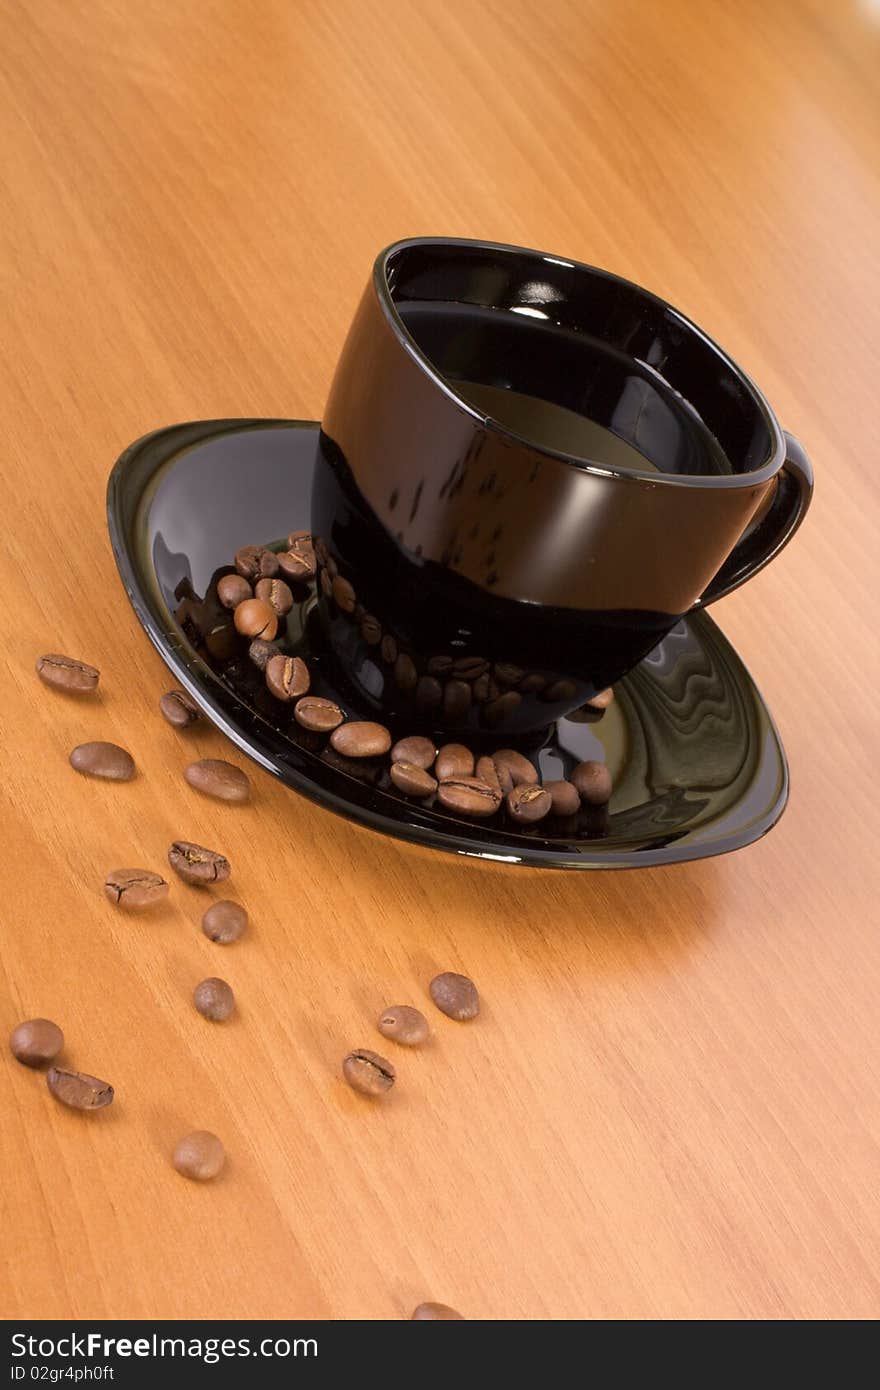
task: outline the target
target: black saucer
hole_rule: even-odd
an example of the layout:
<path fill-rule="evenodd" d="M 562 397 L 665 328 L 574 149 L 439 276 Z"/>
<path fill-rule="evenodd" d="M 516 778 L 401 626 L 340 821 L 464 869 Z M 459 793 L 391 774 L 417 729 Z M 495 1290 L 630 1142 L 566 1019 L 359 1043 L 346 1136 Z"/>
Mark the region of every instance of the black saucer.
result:
<path fill-rule="evenodd" d="M 327 760 L 325 740 L 302 731 L 265 691 L 240 639 L 230 635 L 227 614 L 212 628 L 210 594 L 242 544 L 271 542 L 310 524 L 310 491 L 318 428 L 312 421 L 220 420 L 173 426 L 148 435 L 132 444 L 119 459 L 107 485 L 109 530 L 119 571 L 140 622 L 175 676 L 214 721 L 242 750 L 295 789 L 329 809 L 379 831 L 467 856 L 547 867 L 618 868 L 677 862 L 719 854 L 748 845 L 772 827 L 787 804 L 788 776 L 784 753 L 767 707 L 734 650 L 708 615 L 699 611 L 681 622 L 616 689 L 616 700 L 601 718 L 576 716 L 561 720 L 532 752 L 544 780 L 564 776 L 577 761 L 595 757 L 608 763 L 615 785 L 610 807 L 515 830 L 501 812 L 489 822 L 474 822 L 406 800 L 390 785 L 384 766 L 343 768 Z M 308 656 L 314 693 L 337 699 L 353 718 L 365 717 L 335 683 L 308 621 L 314 596 L 304 589 L 288 621 L 286 649 Z"/>

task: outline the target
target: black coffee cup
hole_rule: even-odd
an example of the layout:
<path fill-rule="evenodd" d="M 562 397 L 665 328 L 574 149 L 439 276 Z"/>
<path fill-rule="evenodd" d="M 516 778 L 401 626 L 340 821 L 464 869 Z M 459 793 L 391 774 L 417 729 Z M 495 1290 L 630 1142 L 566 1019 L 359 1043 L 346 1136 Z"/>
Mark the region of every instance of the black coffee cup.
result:
<path fill-rule="evenodd" d="M 398 242 L 381 253 L 343 349 L 323 419 L 311 518 L 319 561 L 319 618 L 332 654 L 363 708 L 445 736 L 465 732 L 491 740 L 537 731 L 625 675 L 689 610 L 713 602 L 751 577 L 782 549 L 799 525 L 812 497 L 812 470 L 800 444 L 781 427 L 755 384 L 706 334 L 670 305 L 633 284 L 593 267 L 517 247 L 451 239 L 418 239 Z"/>

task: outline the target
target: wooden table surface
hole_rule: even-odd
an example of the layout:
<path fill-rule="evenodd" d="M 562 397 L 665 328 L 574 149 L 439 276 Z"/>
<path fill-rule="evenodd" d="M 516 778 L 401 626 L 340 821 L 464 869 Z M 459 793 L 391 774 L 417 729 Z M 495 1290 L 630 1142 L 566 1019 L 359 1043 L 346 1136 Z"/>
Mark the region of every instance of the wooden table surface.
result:
<path fill-rule="evenodd" d="M 706 0 L 239 0 L 10 0 L 0 10 L 0 293 L 2 297 L 2 796 L 0 1028 L 42 1014 L 64 1025 L 68 1063 L 113 1081 L 117 1103 L 91 1118 L 62 1110 L 36 1075 L 4 1055 L 0 1101 L 0 1312 L 8 1316 L 404 1318 L 421 1299 L 447 1300 L 471 1318 L 862 1318 L 880 1315 L 880 1126 L 877 640 L 880 125 L 876 83 L 880 14 L 876 0 Z M 129 440 L 163 423 L 222 415 L 318 417 L 353 308 L 378 248 L 402 236 L 435 233 L 514 241 L 595 263 L 649 285 L 699 321 L 751 372 L 815 461 L 817 496 L 808 522 L 785 556 L 713 612 L 740 649 L 776 716 L 793 768 L 791 807 L 770 837 L 728 858 L 654 871 L 571 875 L 466 863 L 374 835 L 307 804 L 254 767 L 255 801 L 242 810 L 202 800 L 180 777 L 191 757 L 225 753 L 218 732 L 175 733 L 155 708 L 170 680 L 133 616 L 114 570 L 102 509 L 107 471 Z M 175 882 L 167 909 L 130 920 L 102 899 L 102 874 L 119 863 L 163 866 L 167 843 L 180 835 L 223 848 L 234 862 L 233 888 L 253 916 L 249 936 L 225 951 L 199 933 L 200 894 Z M 444 967 L 472 975 L 485 1001 L 477 1023 L 457 1026 L 435 1014 L 432 1045 L 399 1060 L 399 1085 L 386 1104 L 370 1105 L 344 1087 L 339 1060 L 351 1045 L 376 1045 L 374 1017 L 387 1002 L 424 1003 L 426 981 Z M 228 1171 L 212 1186 L 185 1183 L 168 1162 L 175 1138 L 193 1126 L 216 1130 L 228 1146 Z M 67 767 L 70 747 L 102 737 L 130 747 L 141 771 L 131 785 L 97 785 Z M 77 703 L 39 685 L 34 657 L 63 650 L 102 668 L 101 698 Z M 194 982 L 216 972 L 233 983 L 241 1009 L 226 1027 L 208 1026 L 188 1002 Z"/>

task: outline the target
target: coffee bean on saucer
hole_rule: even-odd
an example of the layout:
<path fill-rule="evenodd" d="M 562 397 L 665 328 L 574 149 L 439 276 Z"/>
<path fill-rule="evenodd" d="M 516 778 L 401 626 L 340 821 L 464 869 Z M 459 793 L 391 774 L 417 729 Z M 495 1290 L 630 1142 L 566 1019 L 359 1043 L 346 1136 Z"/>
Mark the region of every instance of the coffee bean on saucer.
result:
<path fill-rule="evenodd" d="M 459 1313 L 453 1308 L 445 1304 L 433 1302 L 426 1302 L 417 1306 L 412 1315 L 410 1320 L 466 1320 L 463 1315 Z"/>
<path fill-rule="evenodd" d="M 35 669 L 43 682 L 67 693 L 76 694 L 90 693 L 96 689 L 100 678 L 100 673 L 96 668 L 85 663 L 60 654 L 48 654 L 39 657 L 36 662 Z"/>
<path fill-rule="evenodd" d="M 263 578 L 272 578 L 277 574 L 279 566 L 277 555 L 265 547 L 257 545 L 250 545 L 241 548 L 236 553 L 234 559 L 235 568 L 241 576 L 252 584 Z"/>
<path fill-rule="evenodd" d="M 370 1096 L 379 1096 L 387 1093 L 393 1086 L 396 1074 L 393 1064 L 371 1050 L 360 1048 L 345 1056 L 342 1067 L 344 1077 L 351 1087 L 361 1093 Z"/>
<path fill-rule="evenodd" d="M 538 784 L 539 779 L 537 770 L 529 759 L 515 749 L 499 749 L 491 755 L 501 782 L 502 789 L 506 795 L 513 786 Z"/>
<path fill-rule="evenodd" d="M 275 578 L 273 579 L 263 579 L 258 582 L 254 591 L 256 597 L 268 603 L 278 617 L 284 617 L 291 611 L 294 602 L 292 593 L 288 585 L 281 579 Z"/>
<path fill-rule="evenodd" d="M 305 729 L 318 732 L 328 732 L 336 729 L 343 724 L 345 717 L 343 710 L 333 701 L 315 696 L 305 696 L 298 701 L 294 708 L 294 716 L 298 723 Z"/>
<path fill-rule="evenodd" d="M 237 631 L 244 636 L 254 638 L 259 637 L 270 641 L 276 636 L 278 629 L 278 619 L 274 610 L 265 600 L 253 598 L 240 603 L 234 611 L 234 624 Z"/>
<path fill-rule="evenodd" d="M 519 684 L 519 690 L 523 693 L 538 693 L 542 691 L 547 684 L 547 678 L 537 672 L 530 672 L 523 677 Z"/>
<path fill-rule="evenodd" d="M 179 840 L 172 843 L 168 852 L 168 859 L 171 866 L 183 880 L 195 886 L 202 886 L 227 879 L 230 875 L 231 869 L 230 863 L 222 854 L 190 842 Z"/>
<path fill-rule="evenodd" d="M 195 1181 L 208 1181 L 217 1176 L 223 1168 L 225 1160 L 225 1149 L 220 1139 L 209 1131 L 195 1131 L 180 1139 L 174 1149 L 172 1157 L 173 1166 L 182 1176 Z"/>
<path fill-rule="evenodd" d="M 454 659 L 448 655 L 436 655 L 429 658 L 426 667 L 428 675 L 439 676 L 448 675 L 452 670 L 454 663 Z"/>
<path fill-rule="evenodd" d="M 387 664 L 392 665 L 395 663 L 398 653 L 398 645 L 396 640 L 390 633 L 386 633 L 381 640 L 380 649 L 382 658 Z"/>
<path fill-rule="evenodd" d="M 325 597 L 330 598 L 332 594 L 332 586 L 333 582 L 328 570 L 325 568 L 320 571 L 319 583 L 321 590 Z"/>
<path fill-rule="evenodd" d="M 212 941 L 219 944 L 229 944 L 239 939 L 247 927 L 248 917 L 246 910 L 239 904 L 230 900 L 221 900 L 211 904 L 202 917 L 201 925 L 203 933 Z"/>
<path fill-rule="evenodd" d="M 25 1066 L 35 1068 L 53 1060 L 64 1046 L 64 1035 L 58 1025 L 47 1019 L 38 1018 L 21 1022 L 12 1032 L 10 1038 L 10 1049 L 17 1060 Z"/>
<path fill-rule="evenodd" d="M 118 781 L 128 781 L 133 779 L 136 773 L 135 763 L 130 753 L 121 747 L 110 742 L 96 741 L 79 745 L 72 750 L 69 756 L 70 765 L 76 770 L 84 775 Z"/>
<path fill-rule="evenodd" d="M 489 662 L 483 658 L 476 656 L 462 656 L 453 660 L 451 670 L 454 677 L 469 682 L 475 680 L 488 670 Z"/>
<path fill-rule="evenodd" d="M 519 686 L 525 676 L 523 669 L 510 663 L 496 662 L 493 667 L 493 675 L 501 688 L 510 688 Z"/>
<path fill-rule="evenodd" d="M 429 711 L 437 708 L 441 704 L 443 692 L 440 682 L 434 676 L 424 676 L 419 679 L 416 687 L 415 696 L 416 707 L 421 711 Z"/>
<path fill-rule="evenodd" d="M 309 548 L 298 548 L 279 553 L 277 557 L 280 572 L 288 580 L 298 584 L 307 584 L 315 577 L 316 569 L 316 561 L 313 551 Z"/>
<path fill-rule="evenodd" d="M 290 532 L 287 537 L 287 545 L 288 549 L 305 548 L 313 549 L 313 541 L 312 534 L 309 530 L 303 529 Z"/>
<path fill-rule="evenodd" d="M 394 678 L 399 689 L 404 693 L 408 693 L 414 690 L 418 680 L 418 673 L 412 658 L 406 653 L 399 653 L 394 666 Z"/>
<path fill-rule="evenodd" d="M 523 699 L 519 692 L 512 690 L 507 690 L 496 698 L 489 701 L 483 706 L 483 718 L 490 727 L 497 727 L 506 722 L 520 705 Z"/>
<path fill-rule="evenodd" d="M 542 699 L 548 702 L 558 702 L 570 700 L 576 697 L 577 689 L 575 682 L 566 678 L 561 678 L 546 686 L 542 693 Z"/>
<path fill-rule="evenodd" d="M 357 601 L 355 591 L 350 582 L 341 575 L 336 575 L 332 583 L 332 596 L 340 609 L 347 614 L 353 613 Z"/>
<path fill-rule="evenodd" d="M 582 799 L 592 805 L 603 805 L 609 801 L 612 791 L 612 781 L 610 773 L 606 765 L 592 760 L 587 760 L 577 765 L 570 774 L 570 780 L 577 789 Z"/>
<path fill-rule="evenodd" d="M 287 701 L 300 698 L 308 692 L 310 684 L 310 675 L 307 665 L 301 658 L 281 655 L 271 656 L 265 668 L 266 685 L 272 695 L 278 700 Z"/>
<path fill-rule="evenodd" d="M 336 752 L 346 757 L 361 758 L 380 756 L 388 752 L 391 746 L 391 734 L 385 726 L 371 721 L 353 721 L 342 725 L 333 732 L 330 742 Z"/>
<path fill-rule="evenodd" d="M 260 670 L 264 671 L 270 659 L 274 656 L 280 654 L 280 650 L 277 644 L 258 637 L 251 642 L 248 651 L 249 660 Z"/>
<path fill-rule="evenodd" d="M 587 701 L 587 705 L 594 709 L 604 711 L 615 700 L 614 689 L 610 687 L 598 692 Z"/>
<path fill-rule="evenodd" d="M 52 1095 L 62 1103 L 72 1108 L 85 1111 L 101 1109 L 112 1103 L 114 1096 L 114 1089 L 110 1084 L 88 1074 L 79 1072 L 72 1072 L 52 1067 L 47 1074 L 47 1086 Z"/>
<path fill-rule="evenodd" d="M 553 814 L 560 816 L 567 816 L 576 814 L 580 807 L 580 794 L 572 782 L 564 780 L 552 780 L 544 783 L 544 789 L 550 794 Z"/>
<path fill-rule="evenodd" d="M 222 607 L 233 611 L 237 606 L 253 596 L 253 590 L 251 584 L 239 573 L 224 575 L 217 583 L 217 595 Z"/>
<path fill-rule="evenodd" d="M 552 799 L 550 793 L 541 786 L 520 784 L 511 789 L 506 798 L 506 806 L 509 814 L 513 820 L 525 823 L 537 822 L 549 814 L 552 808 Z"/>
<path fill-rule="evenodd" d="M 480 1001 L 476 987 L 468 977 L 454 972 L 444 972 L 435 977 L 430 983 L 429 990 L 432 1000 L 440 1011 L 455 1021 L 470 1021 L 478 1015 L 480 1008 Z"/>
<path fill-rule="evenodd" d="M 417 1046 L 426 1040 L 429 1030 L 427 1019 L 421 1011 L 411 1006 L 399 1005 L 385 1009 L 378 1019 L 377 1026 L 381 1034 L 405 1046 Z"/>
<path fill-rule="evenodd" d="M 365 643 L 370 646 L 374 646 L 379 645 L 382 639 L 383 631 L 382 627 L 377 618 L 369 613 L 365 613 L 361 621 L 360 628 L 361 635 Z"/>
<path fill-rule="evenodd" d="M 437 789 L 438 784 L 436 779 L 426 770 L 406 761 L 397 761 L 392 763 L 390 770 L 390 779 L 397 789 L 406 795 L 419 799 L 423 799 L 433 794 Z"/>
<path fill-rule="evenodd" d="M 237 804 L 241 804 L 248 801 L 251 795 L 251 785 L 249 777 L 242 769 L 224 760 L 218 759 L 202 759 L 189 764 L 184 771 L 184 777 L 188 784 L 196 790 L 215 799 Z"/>
<path fill-rule="evenodd" d="M 395 743 L 390 752 L 391 762 L 407 762 L 425 770 L 431 769 L 437 755 L 437 750 L 432 740 L 426 737 L 414 735 L 402 738 Z"/>
<path fill-rule="evenodd" d="M 473 682 L 472 689 L 473 698 L 476 703 L 483 704 L 493 698 L 497 698 L 497 687 L 494 697 L 492 694 L 493 681 L 488 672 L 486 672 L 481 675 Z"/>
<path fill-rule="evenodd" d="M 463 679 L 453 678 L 447 681 L 443 693 L 443 715 L 449 720 L 455 722 L 464 718 L 470 708 L 472 701 L 472 695 L 470 687 Z"/>
<path fill-rule="evenodd" d="M 201 981 L 196 987 L 193 994 L 193 1001 L 196 1009 L 202 1016 L 211 1021 L 224 1021 L 232 1014 L 235 1004 L 233 991 L 227 982 L 217 977 L 210 977 Z"/>
<path fill-rule="evenodd" d="M 449 810 L 463 815 L 482 818 L 493 815 L 499 808 L 501 803 L 501 794 L 499 789 L 471 776 L 459 776 L 441 781 L 438 788 L 437 797 L 440 804 Z"/>
<path fill-rule="evenodd" d="M 443 781 L 453 777 L 468 777 L 474 774 L 474 756 L 471 750 L 461 743 L 450 743 L 442 746 L 437 754 L 434 770 L 438 780 Z"/>
<path fill-rule="evenodd" d="M 137 910 L 149 907 L 164 899 L 169 891 L 169 885 L 161 876 L 149 870 L 136 868 L 112 870 L 106 877 L 104 885 L 105 894 L 111 902 L 124 908 Z"/>
<path fill-rule="evenodd" d="M 201 711 L 199 707 L 185 691 L 174 689 L 163 695 L 159 702 L 159 710 L 168 723 L 178 728 L 186 728 L 201 718 Z"/>

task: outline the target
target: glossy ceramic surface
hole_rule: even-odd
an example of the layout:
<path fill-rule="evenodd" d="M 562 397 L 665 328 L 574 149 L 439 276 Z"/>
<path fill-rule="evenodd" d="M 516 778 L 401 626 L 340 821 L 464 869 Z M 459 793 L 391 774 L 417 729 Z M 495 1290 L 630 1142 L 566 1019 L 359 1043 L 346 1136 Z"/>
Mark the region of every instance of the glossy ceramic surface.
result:
<path fill-rule="evenodd" d="M 340 765 L 321 740 L 298 728 L 267 692 L 215 597 L 215 584 L 242 543 L 279 541 L 288 531 L 308 526 L 319 426 L 308 422 L 231 421 L 183 424 L 148 435 L 125 451 L 111 474 L 108 491 L 109 529 L 120 573 L 140 622 L 175 676 L 214 721 L 243 751 L 299 792 L 339 814 L 382 832 L 452 852 L 510 863 L 569 868 L 629 867 L 687 860 L 741 848 L 767 831 L 783 812 L 787 796 L 787 771 L 783 751 L 768 711 L 743 665 L 715 624 L 702 612 L 681 621 L 616 688 L 617 699 L 601 718 L 574 714 L 520 745 L 535 758 L 544 779 L 560 777 L 585 757 L 607 761 L 616 786 L 609 808 L 515 830 L 500 816 L 479 824 L 407 801 L 388 785 L 384 767 Z M 308 658 L 315 693 L 337 697 L 354 719 L 364 714 L 339 684 L 315 615 L 315 592 L 303 589 L 288 620 L 285 647 Z"/>

